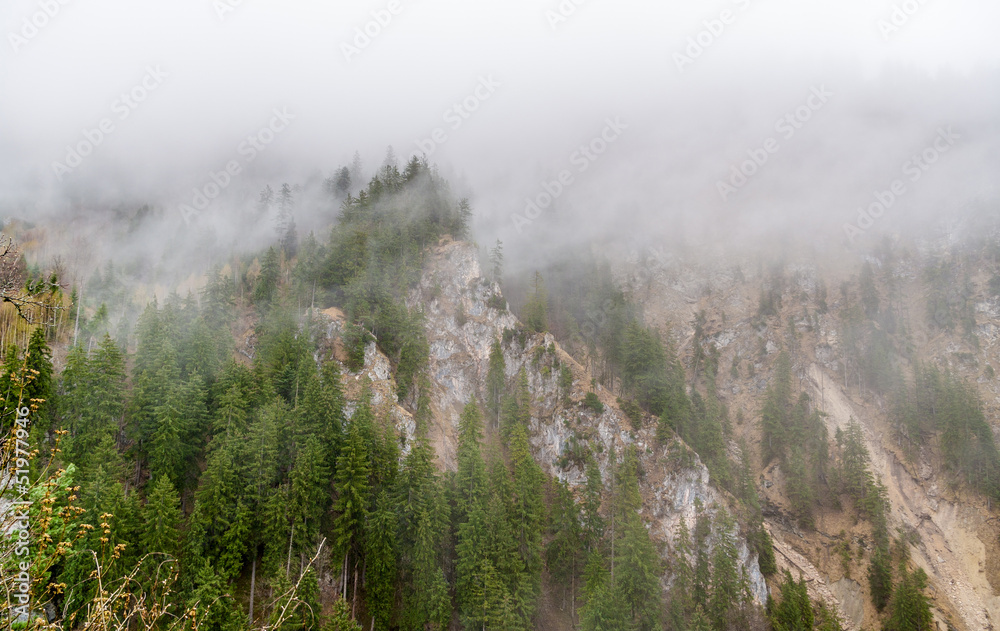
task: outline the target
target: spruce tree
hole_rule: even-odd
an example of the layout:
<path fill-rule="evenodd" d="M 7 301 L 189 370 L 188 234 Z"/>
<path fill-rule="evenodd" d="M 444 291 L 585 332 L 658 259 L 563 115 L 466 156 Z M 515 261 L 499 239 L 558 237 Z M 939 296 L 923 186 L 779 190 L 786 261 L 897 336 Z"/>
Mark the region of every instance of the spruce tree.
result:
<path fill-rule="evenodd" d="M 506 378 L 505 373 L 506 367 L 502 347 L 498 338 L 491 346 L 488 371 L 486 381 L 486 407 L 490 411 L 495 427 L 500 427 L 501 404 L 506 385 Z"/>
<path fill-rule="evenodd" d="M 375 509 L 370 515 L 366 531 L 365 554 L 366 576 L 365 589 L 368 613 L 373 617 L 373 628 L 382 631 L 387 631 L 390 627 L 395 597 L 397 573 L 396 556 L 396 520 L 389 494 L 383 490 L 375 501 Z"/>
<path fill-rule="evenodd" d="M 176 554 L 179 540 L 179 527 L 181 522 L 180 501 L 179 496 L 169 476 L 161 474 L 151 486 L 141 513 L 143 528 L 142 540 L 143 548 L 148 552 L 163 552 L 169 554 Z"/>
<path fill-rule="evenodd" d="M 337 498 L 334 508 L 337 515 L 334 522 L 334 531 L 336 550 L 344 557 L 343 566 L 346 577 L 351 552 L 363 543 L 363 529 L 369 505 L 369 456 L 366 444 L 357 422 L 352 421 L 349 425 L 346 439 L 338 458 L 334 482 Z"/>

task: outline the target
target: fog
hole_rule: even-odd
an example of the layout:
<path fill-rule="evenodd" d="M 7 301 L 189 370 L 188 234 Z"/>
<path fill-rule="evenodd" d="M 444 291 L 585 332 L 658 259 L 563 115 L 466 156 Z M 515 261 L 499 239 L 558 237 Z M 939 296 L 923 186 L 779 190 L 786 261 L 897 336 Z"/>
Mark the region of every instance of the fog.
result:
<path fill-rule="evenodd" d="M 117 0 L 8 0 L 0 17 L 0 216 L 61 226 L 62 236 L 40 255 L 72 250 L 80 259 L 129 253 L 157 258 L 164 252 L 259 247 L 275 235 L 262 226 L 250 231 L 240 217 L 265 184 L 302 186 L 297 221 L 304 231 L 333 221 L 337 208 L 321 198 L 321 181 L 359 152 L 370 176 L 392 145 L 400 162 L 423 153 L 475 208 L 474 237 L 482 244 L 501 238 L 514 265 L 530 265 L 547 251 L 589 243 L 681 243 L 708 251 L 765 247 L 782 239 L 833 251 L 940 224 L 957 225 L 969 214 L 996 211 L 1000 107 L 1000 5 L 984 0 L 839 0 L 730 0 L 702 3 L 591 0 L 475 2 L 412 0 L 335 3 L 298 0 L 176 0 L 158 3 Z M 150 205 L 153 219 L 130 231 L 109 229 L 117 211 Z M 213 178 L 223 191 L 210 204 L 189 212 Z"/>

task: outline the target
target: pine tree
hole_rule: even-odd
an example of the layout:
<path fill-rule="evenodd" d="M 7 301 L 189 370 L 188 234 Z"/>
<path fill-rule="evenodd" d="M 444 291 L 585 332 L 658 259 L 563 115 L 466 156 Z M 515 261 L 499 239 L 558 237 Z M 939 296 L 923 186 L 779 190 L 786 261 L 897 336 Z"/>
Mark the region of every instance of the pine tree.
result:
<path fill-rule="evenodd" d="M 890 605 L 890 615 L 882 628 L 886 631 L 928 631 L 934 628 L 933 618 L 928 599 L 923 593 L 927 586 L 927 575 L 921 567 L 912 572 L 908 572 L 904 560 L 901 564 L 899 570 L 900 580 L 895 589 Z"/>
<path fill-rule="evenodd" d="M 53 394 L 54 372 L 51 359 L 52 352 L 46 341 L 44 327 L 37 327 L 31 334 L 25 357 L 24 368 L 31 375 L 25 387 L 23 397 L 33 409 L 34 423 L 38 423 L 43 418 L 47 411 Z"/>
<path fill-rule="evenodd" d="M 587 551 L 593 551 L 597 544 L 603 536 L 605 527 L 604 521 L 600 514 L 600 510 L 604 489 L 604 485 L 599 467 L 594 457 L 590 455 L 588 459 L 586 470 L 587 481 L 584 493 L 583 508 L 583 528 Z"/>
<path fill-rule="evenodd" d="M 774 631 L 812 631 L 814 627 L 814 615 L 804 579 L 800 578 L 797 583 L 789 571 L 785 570 L 784 579 L 780 586 L 781 599 L 776 603 L 769 598 L 768 605 L 768 612 L 772 627 Z"/>
<path fill-rule="evenodd" d="M 290 475 L 290 488 L 288 509 L 291 515 L 294 529 L 294 540 L 298 542 L 300 551 L 313 550 L 318 543 L 321 521 L 329 506 L 329 490 L 330 470 L 325 461 L 325 454 L 322 446 L 317 438 L 310 436 L 297 454 Z"/>
<path fill-rule="evenodd" d="M 144 549 L 148 552 L 163 552 L 169 554 L 176 554 L 179 538 L 179 526 L 181 522 L 180 499 L 169 477 L 162 473 L 152 485 L 148 493 L 146 503 L 141 512 L 143 525 L 142 544 Z"/>
<path fill-rule="evenodd" d="M 523 309 L 522 320 L 530 332 L 544 332 L 548 330 L 547 305 L 548 301 L 546 289 L 540 273 L 536 271 L 534 276 L 533 289 Z"/>
<path fill-rule="evenodd" d="M 382 491 L 376 500 L 374 510 L 369 519 L 366 535 L 365 553 L 366 575 L 366 590 L 367 609 L 373 620 L 373 628 L 383 631 L 389 630 L 395 597 L 397 572 L 396 559 L 396 519 L 387 491 Z"/>
<path fill-rule="evenodd" d="M 783 351 L 778 358 L 773 381 L 765 393 L 765 401 L 761 414 L 762 436 L 762 462 L 766 467 L 774 458 L 784 458 L 787 433 L 789 427 L 788 416 L 791 405 L 791 368 L 789 356 Z"/>
<path fill-rule="evenodd" d="M 713 553 L 711 585 L 711 593 L 708 603 L 707 612 L 714 626 L 719 629 L 728 628 L 738 609 L 745 601 L 745 590 L 741 582 L 741 575 L 739 569 L 739 556 L 736 546 L 734 527 L 732 520 L 724 511 L 720 511 L 717 524 L 717 539 Z"/>
<path fill-rule="evenodd" d="M 631 616 L 637 629 L 647 630 L 661 628 L 660 613 L 662 607 L 661 592 L 659 576 L 659 556 L 640 517 L 636 514 L 631 514 L 623 525 L 624 535 L 615 553 L 620 556 L 616 562 L 616 579 L 623 598 L 630 608 Z"/>
<path fill-rule="evenodd" d="M 487 516 L 483 501 L 474 502 L 468 511 L 466 519 L 459 524 L 456 535 L 455 595 L 460 615 L 474 625 L 483 623 L 487 593 L 484 586 L 486 566 L 489 561 L 487 554 L 488 541 L 486 520 Z"/>
<path fill-rule="evenodd" d="M 583 533 L 581 527 L 580 508 L 576 503 L 567 483 L 559 480 L 555 485 L 549 528 L 550 540 L 545 552 L 547 569 L 557 585 L 562 589 L 563 603 L 561 608 L 565 609 L 567 598 L 570 603 L 571 620 L 575 619 L 576 584 L 583 547 Z"/>
<path fill-rule="evenodd" d="M 403 597 L 400 625 L 403 629 L 424 630 L 429 624 L 433 628 L 443 628 L 452 615 L 447 583 L 439 560 L 443 533 L 447 519 L 433 460 L 433 451 L 426 439 L 426 419 L 420 417 L 429 414 L 426 397 L 421 397 L 418 407 L 418 433 L 409 453 L 404 460 L 397 490 L 396 504 L 399 517 L 399 531 L 400 569 Z"/>
<path fill-rule="evenodd" d="M 464 408 L 459 421 L 459 431 L 457 451 L 457 470 L 455 478 L 456 496 L 456 520 L 460 523 L 468 518 L 472 507 L 484 499 L 486 490 L 485 464 L 482 456 L 480 443 L 482 438 L 481 418 L 478 407 L 474 401 L 470 401 Z"/>
<path fill-rule="evenodd" d="M 506 384 L 506 366 L 502 348 L 498 338 L 491 346 L 488 372 L 486 380 L 486 406 L 495 421 L 493 426 L 500 427 L 501 404 Z"/>
<path fill-rule="evenodd" d="M 513 493 L 512 519 L 515 532 L 515 542 L 522 561 L 524 575 L 518 582 L 518 592 L 515 596 L 518 610 L 526 620 L 533 617 L 541 590 L 542 550 L 542 534 L 546 513 L 542 495 L 545 476 L 531 454 L 525 427 L 518 426 L 513 430 L 510 446 L 510 456 L 512 471 Z"/>
<path fill-rule="evenodd" d="M 680 524 L 677 538 L 674 543 L 674 553 L 671 566 L 674 583 L 669 593 L 670 598 L 667 613 L 671 628 L 676 629 L 686 628 L 688 621 L 693 615 L 695 605 L 692 592 L 694 580 L 694 571 L 690 563 L 691 547 L 690 534 L 687 525 L 686 520 L 682 518 Z"/>
<path fill-rule="evenodd" d="M 585 604 L 581 612 L 581 627 L 586 631 L 602 631 L 610 629 L 632 629 L 629 607 L 625 601 L 620 590 L 615 587 L 605 566 L 603 557 L 599 552 L 595 551 L 590 553 L 585 571 L 585 587 L 584 592 Z"/>
<path fill-rule="evenodd" d="M 110 337 L 106 336 L 92 358 L 88 358 L 82 346 L 72 349 L 67 358 L 67 365 L 61 376 L 61 394 L 57 404 L 58 415 L 70 432 L 70 436 L 64 447 L 64 454 L 66 459 L 79 465 L 82 470 L 88 471 L 96 449 L 106 438 L 113 444 L 124 421 L 127 401 L 125 359 L 119 348 Z"/>
<path fill-rule="evenodd" d="M 352 421 L 349 426 L 347 436 L 338 458 L 334 481 L 337 497 L 334 508 L 337 514 L 334 523 L 334 530 L 336 549 L 344 556 L 344 571 L 347 572 L 349 556 L 353 548 L 361 544 L 363 540 L 363 530 L 369 502 L 369 457 L 363 436 L 357 423 Z"/>
<path fill-rule="evenodd" d="M 498 238 L 495 245 L 490 251 L 490 273 L 492 281 L 496 283 L 502 283 L 504 263 L 503 246 L 501 241 Z"/>
<path fill-rule="evenodd" d="M 273 247 L 268 249 L 261 264 L 261 272 L 255 284 L 253 295 L 254 302 L 263 306 L 268 306 L 274 299 L 280 275 L 280 263 L 278 253 Z"/>

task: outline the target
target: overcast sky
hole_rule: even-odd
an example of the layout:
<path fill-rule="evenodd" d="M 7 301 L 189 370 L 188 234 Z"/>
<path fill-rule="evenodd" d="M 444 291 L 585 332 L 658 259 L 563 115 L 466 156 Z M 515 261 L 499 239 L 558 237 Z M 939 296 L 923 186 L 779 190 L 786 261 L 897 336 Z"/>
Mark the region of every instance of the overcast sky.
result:
<path fill-rule="evenodd" d="M 704 2 L 617 0 L 413 0 L 338 2 L 295 0 L 4 0 L 0 13 L 0 205 L 23 214 L 65 209 L 66 194 L 85 194 L 105 204 L 116 198 L 177 208 L 232 160 L 240 166 L 239 185 L 326 177 L 359 149 L 369 169 L 377 167 L 390 144 L 401 159 L 426 149 L 439 128 L 429 159 L 475 202 L 479 236 L 516 240 L 570 225 L 577 231 L 643 226 L 664 232 L 683 229 L 708 237 L 724 233 L 752 234 L 797 221 L 839 232 L 880 191 L 900 179 L 906 189 L 873 230 L 894 224 L 905 204 L 915 215 L 993 201 L 1000 148 L 997 124 L 1000 111 L 1000 4 L 989 0 L 836 0 L 728 0 Z M 570 176 L 552 204 L 527 224 L 516 219 L 565 170 Z M 906 161 L 938 141 L 939 156 L 918 182 L 905 177 Z M 103 121 L 107 132 L 78 166 L 67 170 L 69 148 L 97 135 Z M 763 149 L 769 158 L 741 185 L 732 170 Z M 268 143 L 250 159 L 243 141 L 261 132 Z M 573 152 L 594 142 L 603 152 L 592 159 Z M 803 119 L 778 129 L 777 121 L 798 112 Z M 458 113 L 454 107 L 464 101 L 476 111 Z M 936 139 L 950 125 L 950 145 Z"/>

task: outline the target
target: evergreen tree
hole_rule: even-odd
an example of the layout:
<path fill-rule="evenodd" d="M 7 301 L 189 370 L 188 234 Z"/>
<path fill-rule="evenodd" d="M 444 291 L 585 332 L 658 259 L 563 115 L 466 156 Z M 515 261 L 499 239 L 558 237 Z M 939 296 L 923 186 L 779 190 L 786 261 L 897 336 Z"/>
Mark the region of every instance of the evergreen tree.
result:
<path fill-rule="evenodd" d="M 503 250 L 503 246 L 501 241 L 498 238 L 495 245 L 490 251 L 490 273 L 492 281 L 496 283 L 502 283 L 504 262 Z"/>
<path fill-rule="evenodd" d="M 369 456 L 365 442 L 357 422 L 352 421 L 348 427 L 348 433 L 338 459 L 334 480 L 337 498 L 334 508 L 337 514 L 334 524 L 334 531 L 336 548 L 344 557 L 344 571 L 347 572 L 349 556 L 353 549 L 363 542 L 363 527 L 365 522 L 369 500 Z"/>
<path fill-rule="evenodd" d="M 900 580 L 895 589 L 889 606 L 890 615 L 883 626 L 884 631 L 928 631 L 934 628 L 934 624 L 929 602 L 923 591 L 927 588 L 927 576 L 921 567 L 912 572 L 908 572 L 904 560 L 899 569 Z"/>
<path fill-rule="evenodd" d="M 400 576 L 403 588 L 403 598 L 400 624 L 402 628 L 416 631 L 431 628 L 443 629 L 451 617 L 451 607 L 447 584 L 439 559 L 443 534 L 447 520 L 435 468 L 433 464 L 433 451 L 427 441 L 424 429 L 426 420 L 423 416 L 429 414 L 425 397 L 421 397 L 421 404 L 418 408 L 418 433 L 409 453 L 404 460 L 400 474 L 396 503 L 399 519 Z"/>
<path fill-rule="evenodd" d="M 791 368 L 789 356 L 783 351 L 778 357 L 774 378 L 765 393 L 765 401 L 761 414 L 762 436 L 762 461 L 765 466 L 770 463 L 773 459 L 784 456 L 786 445 L 786 430 L 789 426 L 788 417 L 791 406 Z"/>
<path fill-rule="evenodd" d="M 272 247 L 268 249 L 261 264 L 261 271 L 254 286 L 253 298 L 254 302 L 262 306 L 267 306 L 273 301 L 277 288 L 280 275 L 280 264 L 278 252 Z"/>
<path fill-rule="evenodd" d="M 457 470 L 455 478 L 456 494 L 456 521 L 461 522 L 467 519 L 473 507 L 484 499 L 486 490 L 485 464 L 482 457 L 480 442 L 482 438 L 481 419 L 478 406 L 471 400 L 465 407 L 460 417 L 457 453 Z"/>
<path fill-rule="evenodd" d="M 592 551 L 603 536 L 605 527 L 604 521 L 600 514 L 600 510 L 604 486 L 600 470 L 595 458 L 591 455 L 588 460 L 586 470 L 587 481 L 585 487 L 582 511 L 584 539 L 588 551 Z"/>
<path fill-rule="evenodd" d="M 562 608 L 564 610 L 568 599 L 570 603 L 571 620 L 575 609 L 576 593 L 576 584 L 583 547 L 583 534 L 581 528 L 580 508 L 576 504 L 571 491 L 565 481 L 558 481 L 555 485 L 549 528 L 550 538 L 545 553 L 548 572 L 562 591 Z"/>
<path fill-rule="evenodd" d="M 629 607 L 620 590 L 615 588 L 601 554 L 595 551 L 590 553 L 585 571 L 584 606 L 581 613 L 581 627 L 586 631 L 603 631 L 607 629 L 632 629 Z"/>
<path fill-rule="evenodd" d="M 389 630 L 395 597 L 397 572 L 396 559 L 396 519 L 388 493 L 383 490 L 376 499 L 374 511 L 371 513 L 366 531 L 365 557 L 366 571 L 366 590 L 367 609 L 373 620 L 373 628 L 383 631 Z"/>
<path fill-rule="evenodd" d="M 144 526 L 142 538 L 143 548 L 148 552 L 162 552 L 173 555 L 176 551 L 179 539 L 179 527 L 181 522 L 180 499 L 169 477 L 162 473 L 151 486 L 148 494 L 146 503 L 141 512 L 142 522 Z"/>
<path fill-rule="evenodd" d="M 524 576 L 517 581 L 518 592 L 515 596 L 517 608 L 524 619 L 529 620 L 533 617 L 541 590 L 542 550 L 542 532 L 546 516 L 543 494 L 544 475 L 531 454 L 525 427 L 519 426 L 513 430 L 510 448 L 510 456 L 512 471 L 513 493 L 512 519 L 515 531 L 515 542 L 523 564 Z"/>
<path fill-rule="evenodd" d="M 746 601 L 746 587 L 742 584 L 743 578 L 740 573 L 739 557 L 736 545 L 734 528 L 732 520 L 724 511 L 721 511 L 717 523 L 718 537 L 713 551 L 711 585 L 711 592 L 707 609 L 708 616 L 716 629 L 729 628 L 738 614 L 738 610 Z"/>
<path fill-rule="evenodd" d="M 523 309 L 522 320 L 530 332 L 544 332 L 548 330 L 548 319 L 547 317 L 548 301 L 546 289 L 540 273 L 536 272 L 534 276 L 533 289 Z"/>
<path fill-rule="evenodd" d="M 501 403 L 506 384 L 506 366 L 502 348 L 498 338 L 491 346 L 488 371 L 486 381 L 486 406 L 494 419 L 496 428 L 500 426 Z"/>
<path fill-rule="evenodd" d="M 694 580 L 694 571 L 690 563 L 691 547 L 690 535 L 685 518 L 681 519 L 677 538 L 674 544 L 674 552 L 671 566 L 674 583 L 670 591 L 667 612 L 670 628 L 677 629 L 684 629 L 694 613 L 695 604 L 692 592 Z"/>
<path fill-rule="evenodd" d="M 785 570 L 784 579 L 780 586 L 781 599 L 776 603 L 769 598 L 768 603 L 768 612 L 773 631 L 814 631 L 814 615 L 804 579 L 800 578 L 797 583 L 789 571 Z"/>

